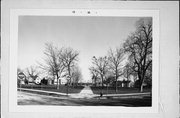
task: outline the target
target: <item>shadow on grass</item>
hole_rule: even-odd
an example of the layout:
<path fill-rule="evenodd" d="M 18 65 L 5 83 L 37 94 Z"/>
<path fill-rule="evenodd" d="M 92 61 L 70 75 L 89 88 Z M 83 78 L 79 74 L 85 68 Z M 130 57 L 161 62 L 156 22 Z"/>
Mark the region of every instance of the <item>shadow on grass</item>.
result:
<path fill-rule="evenodd" d="M 151 97 L 144 97 L 142 98 L 130 98 L 126 99 L 128 98 L 124 99 L 87 99 L 89 100 L 84 99 L 80 99 L 76 101 L 73 101 L 77 104 L 87 106 L 119 106 L 134 107 L 150 107 L 152 102 L 151 101 Z"/>

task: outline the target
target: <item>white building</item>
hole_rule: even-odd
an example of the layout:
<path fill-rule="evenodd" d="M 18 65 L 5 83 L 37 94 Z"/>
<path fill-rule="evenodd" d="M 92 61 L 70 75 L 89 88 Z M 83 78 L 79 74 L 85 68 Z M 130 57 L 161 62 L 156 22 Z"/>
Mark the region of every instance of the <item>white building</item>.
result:
<path fill-rule="evenodd" d="M 38 76 L 35 80 L 36 85 L 37 84 L 40 84 L 41 82 L 41 78 L 39 77 Z"/>

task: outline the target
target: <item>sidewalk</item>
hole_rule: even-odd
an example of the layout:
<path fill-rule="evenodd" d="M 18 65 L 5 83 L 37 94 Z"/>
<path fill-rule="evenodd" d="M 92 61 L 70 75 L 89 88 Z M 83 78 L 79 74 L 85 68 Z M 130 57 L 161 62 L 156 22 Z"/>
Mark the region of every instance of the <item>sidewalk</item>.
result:
<path fill-rule="evenodd" d="M 94 94 L 93 93 L 90 87 L 89 86 L 85 86 L 83 90 L 81 90 L 81 92 L 77 94 L 70 94 L 70 97 L 75 98 L 84 98 L 89 99 L 94 97 L 98 97 L 100 95 Z"/>
<path fill-rule="evenodd" d="M 83 90 L 82 89 L 80 93 L 70 93 L 72 94 L 69 93 L 68 95 L 65 93 L 56 92 L 50 91 L 41 90 L 31 89 L 19 88 L 17 89 L 23 91 L 34 92 L 39 94 L 43 93 L 41 94 L 47 94 L 48 96 L 48 94 L 52 95 L 61 96 L 70 96 L 68 97 L 75 98 L 91 98 L 100 96 L 97 94 L 93 94 L 93 93 L 90 87 L 86 86 L 85 87 Z"/>

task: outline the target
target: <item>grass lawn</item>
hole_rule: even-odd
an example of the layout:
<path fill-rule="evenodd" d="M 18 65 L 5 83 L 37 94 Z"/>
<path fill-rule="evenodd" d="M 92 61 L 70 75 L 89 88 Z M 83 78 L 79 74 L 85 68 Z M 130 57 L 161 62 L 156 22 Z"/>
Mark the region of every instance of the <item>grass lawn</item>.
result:
<path fill-rule="evenodd" d="M 50 91 L 63 93 L 67 93 L 67 86 L 61 85 L 60 84 L 59 89 L 57 89 L 57 85 L 21 85 L 21 88 L 26 88 L 40 90 Z M 84 87 L 82 86 L 76 86 L 72 87 L 74 86 L 69 86 L 68 89 L 68 93 L 80 93 L 81 91 Z"/>
<path fill-rule="evenodd" d="M 117 93 L 116 93 L 115 88 L 116 87 L 107 87 L 109 88 L 105 87 L 101 88 L 103 87 L 91 87 L 92 90 L 94 94 L 100 94 L 101 91 L 103 94 L 116 94 L 130 93 L 139 93 L 139 89 L 138 88 L 134 88 L 122 87 L 118 87 Z M 144 91 L 142 92 L 151 92 L 151 89 L 149 88 L 144 88 Z"/>
<path fill-rule="evenodd" d="M 150 107 L 152 104 L 152 98 L 150 97 L 145 97 L 141 98 L 127 98 L 111 99 L 87 99 L 89 100 L 85 99 L 81 99 L 78 101 L 75 102 L 82 105 L 91 106 L 119 106 L 134 107 Z"/>

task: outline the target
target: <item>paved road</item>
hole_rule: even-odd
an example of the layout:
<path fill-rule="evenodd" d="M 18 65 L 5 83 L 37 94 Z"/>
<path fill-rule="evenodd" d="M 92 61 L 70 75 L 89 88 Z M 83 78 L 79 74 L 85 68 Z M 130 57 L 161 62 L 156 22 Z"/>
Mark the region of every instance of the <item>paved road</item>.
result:
<path fill-rule="evenodd" d="M 151 106 L 151 97 L 146 97 L 139 99 L 141 98 L 132 98 L 112 99 L 94 99 L 74 98 L 65 96 L 57 97 L 42 95 L 32 93 L 28 93 L 24 92 L 20 91 L 22 92 L 18 92 L 18 105 L 50 105 L 67 106 L 127 106 L 131 107 L 142 106 Z"/>
<path fill-rule="evenodd" d="M 18 104 L 21 105 L 77 105 L 72 102 L 69 102 L 71 101 L 66 99 L 68 99 L 66 96 L 62 97 L 64 96 L 60 97 L 54 97 L 50 96 L 42 95 L 31 93 L 21 92 L 23 91 L 19 92 L 18 90 Z"/>

